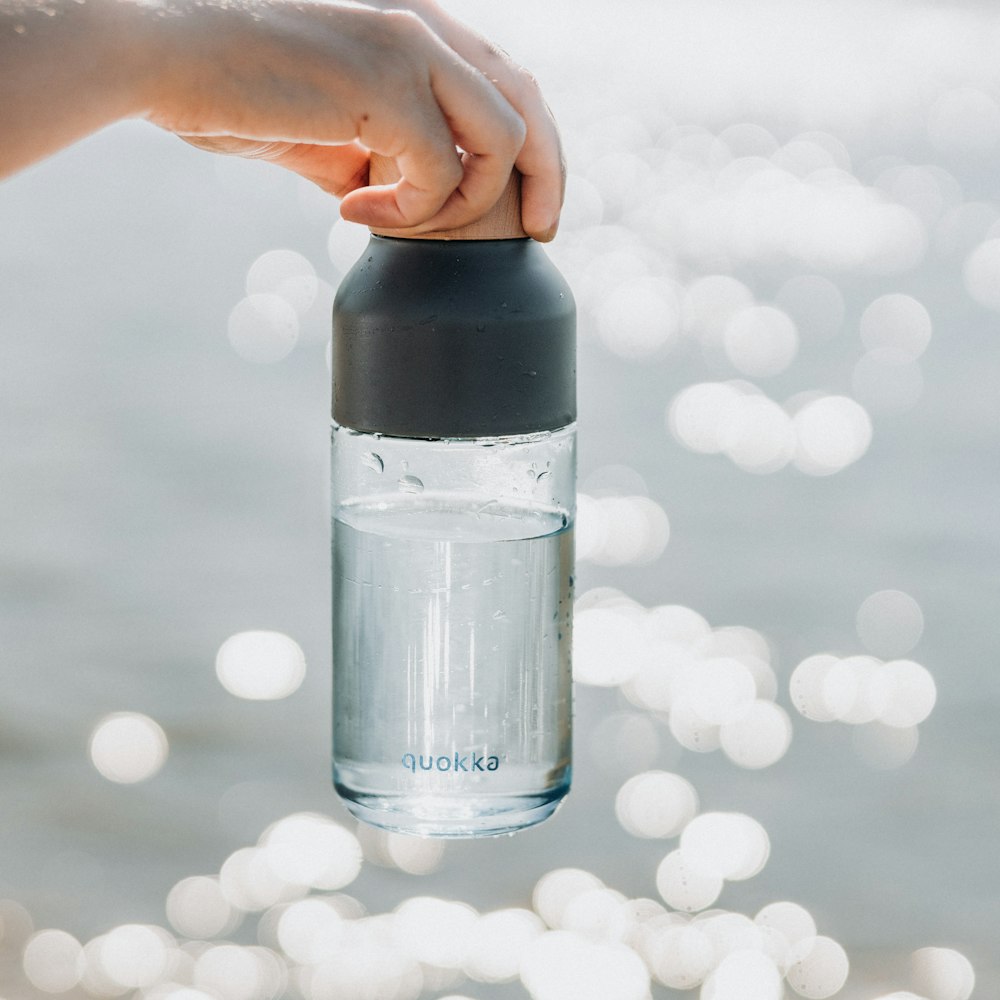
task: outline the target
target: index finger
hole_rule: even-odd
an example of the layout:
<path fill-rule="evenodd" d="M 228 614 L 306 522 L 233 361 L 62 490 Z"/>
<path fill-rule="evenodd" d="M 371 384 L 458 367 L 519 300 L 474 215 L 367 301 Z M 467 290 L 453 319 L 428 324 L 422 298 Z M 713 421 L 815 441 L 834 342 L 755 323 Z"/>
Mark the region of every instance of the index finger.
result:
<path fill-rule="evenodd" d="M 565 192 L 566 166 L 557 125 L 535 78 L 498 46 L 469 27 L 445 13 L 435 4 L 421 2 L 421 15 L 446 43 L 466 61 L 479 69 L 504 96 L 521 116 L 527 125 L 526 139 L 514 163 L 522 176 L 522 221 L 524 229 L 530 236 L 543 241 L 552 239 L 557 227 Z"/>
<path fill-rule="evenodd" d="M 501 93 L 474 67 L 465 62 L 460 56 L 442 47 L 446 56 L 432 69 L 431 87 L 448 122 L 455 141 L 462 150 L 463 177 L 438 213 L 417 229 L 424 232 L 459 228 L 475 221 L 486 213 L 499 199 L 509 180 L 515 161 L 525 141 L 526 129 L 524 121 Z"/>
<path fill-rule="evenodd" d="M 367 123 L 360 140 L 374 151 L 395 159 L 402 176 L 394 186 L 369 187 L 349 194 L 340 205 L 343 217 L 378 228 L 410 230 L 412 234 L 462 227 L 485 214 L 501 196 L 525 137 L 525 123 L 506 99 L 476 68 L 470 65 L 421 23 L 426 47 L 428 71 L 426 83 L 412 91 L 403 107 L 395 106 L 385 121 Z M 456 145 L 465 151 L 459 160 Z"/>

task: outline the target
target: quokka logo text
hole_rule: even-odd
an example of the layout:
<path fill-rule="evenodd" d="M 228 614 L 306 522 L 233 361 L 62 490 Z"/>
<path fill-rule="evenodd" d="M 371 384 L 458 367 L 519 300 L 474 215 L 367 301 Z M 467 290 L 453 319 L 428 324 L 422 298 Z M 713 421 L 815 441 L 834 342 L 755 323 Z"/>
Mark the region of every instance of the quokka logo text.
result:
<path fill-rule="evenodd" d="M 416 774 L 416 770 L 446 772 L 492 772 L 498 770 L 501 760 L 497 755 L 478 754 L 474 752 L 463 755 L 456 752 L 451 755 L 416 755 L 412 753 L 404 753 L 401 760 L 403 767 Z"/>

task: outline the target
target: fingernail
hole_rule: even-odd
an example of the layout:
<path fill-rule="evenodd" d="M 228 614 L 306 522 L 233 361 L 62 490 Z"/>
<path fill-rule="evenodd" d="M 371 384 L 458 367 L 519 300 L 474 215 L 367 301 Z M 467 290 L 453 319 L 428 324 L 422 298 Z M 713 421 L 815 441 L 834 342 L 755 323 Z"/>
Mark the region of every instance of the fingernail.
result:
<path fill-rule="evenodd" d="M 545 230 L 538 238 L 539 241 L 545 243 L 552 241 L 557 232 L 559 224 L 559 219 L 557 218 L 548 229 Z"/>

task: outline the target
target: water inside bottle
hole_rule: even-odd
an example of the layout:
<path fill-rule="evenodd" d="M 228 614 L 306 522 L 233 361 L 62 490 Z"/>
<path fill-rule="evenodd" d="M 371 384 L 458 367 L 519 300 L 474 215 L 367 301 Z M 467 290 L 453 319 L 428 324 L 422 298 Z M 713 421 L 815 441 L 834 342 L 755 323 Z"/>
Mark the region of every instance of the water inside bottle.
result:
<path fill-rule="evenodd" d="M 564 511 L 425 493 L 418 498 L 382 497 L 340 507 L 334 526 L 334 781 L 349 808 L 362 819 L 392 829 L 444 836 L 468 836 L 510 832 L 549 816 L 569 787 L 570 748 L 570 666 L 573 553 L 572 528 Z"/>

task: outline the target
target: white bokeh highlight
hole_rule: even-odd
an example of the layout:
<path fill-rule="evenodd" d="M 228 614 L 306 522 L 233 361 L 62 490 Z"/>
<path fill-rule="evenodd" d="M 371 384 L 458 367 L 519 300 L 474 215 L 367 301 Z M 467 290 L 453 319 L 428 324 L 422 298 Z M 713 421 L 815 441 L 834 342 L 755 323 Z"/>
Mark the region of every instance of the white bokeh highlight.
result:
<path fill-rule="evenodd" d="M 104 778 L 120 784 L 134 784 L 149 779 L 161 769 L 168 757 L 169 745 L 165 732 L 157 722 L 145 714 L 133 712 L 117 712 L 104 717 L 92 731 L 89 742 L 89 753 L 92 764 Z"/>
<path fill-rule="evenodd" d="M 933 330 L 931 318 L 925 306 L 912 296 L 900 293 L 891 293 L 876 298 L 865 308 L 860 320 L 860 336 L 868 350 L 886 349 L 898 352 L 912 360 L 921 356 L 929 345 Z"/>
<path fill-rule="evenodd" d="M 284 359 L 296 345 L 299 337 L 299 319 L 295 307 L 280 295 L 269 293 L 255 293 L 240 300 L 231 310 L 228 320 L 228 338 L 233 349 L 242 359 L 259 364 L 270 364 Z"/>
<path fill-rule="evenodd" d="M 991 238 L 978 245 L 966 259 L 963 269 L 963 277 L 966 290 L 971 297 L 982 306 L 995 311 L 1000 311 L 1000 238 Z"/>
<path fill-rule="evenodd" d="M 721 879 L 736 881 L 751 878 L 762 870 L 770 854 L 770 840 L 763 826 L 751 817 L 738 813 L 707 812 L 698 816 L 685 827 L 680 839 L 680 851 L 694 868 Z"/>
<path fill-rule="evenodd" d="M 732 381 L 723 383 L 696 383 L 680 391 L 669 404 L 666 414 L 667 428 L 674 439 L 689 450 L 703 454 L 724 454 L 743 470 L 757 474 L 777 472 L 793 462 L 799 470 L 811 475 L 824 476 L 838 472 L 862 458 L 871 443 L 873 428 L 869 413 L 857 400 L 843 396 L 811 394 L 807 398 L 793 401 L 796 405 L 783 407 L 748 382 Z"/>
<path fill-rule="evenodd" d="M 761 377 L 775 375 L 785 370 L 795 358 L 799 342 L 798 332 L 793 321 L 785 312 L 772 306 L 756 305 L 739 310 L 729 319 L 724 332 L 724 344 L 726 353 L 733 365 L 741 372 L 751 377 Z"/>
<path fill-rule="evenodd" d="M 27 941 L 22 956 L 22 969 L 30 984 L 42 992 L 52 994 L 63 993 L 73 988 L 80 980 L 85 968 L 83 948 L 79 941 L 67 932 L 56 929 L 40 930 Z"/>
<path fill-rule="evenodd" d="M 969 1000 L 975 988 L 976 979 L 974 967 L 967 957 L 956 949 L 940 947 L 928 947 L 916 950 L 911 956 L 911 968 L 914 987 L 929 1000 Z"/>
<path fill-rule="evenodd" d="M 614 496 L 594 497 L 578 493 L 575 530 L 576 540 L 576 557 L 580 562 L 588 561 L 603 566 L 646 565 L 658 559 L 664 551 L 671 535 L 668 515 L 657 502 L 646 496 Z"/>
<path fill-rule="evenodd" d="M 909 652 L 919 643 L 924 627 L 924 618 L 922 610 L 916 599 L 903 591 L 890 589 L 876 592 L 868 596 L 859 607 L 856 618 L 856 624 L 859 637 L 867 649 L 877 656 L 886 657 L 899 657 Z"/>
<path fill-rule="evenodd" d="M 257 258 L 248 270 L 246 281 L 246 291 L 249 297 L 257 294 L 276 295 L 285 300 L 300 317 L 308 311 L 316 300 L 319 286 L 316 270 L 310 261 L 300 253 L 287 249 L 276 249 L 268 251 Z"/>
<path fill-rule="evenodd" d="M 788 954 L 788 967 L 786 973 L 786 981 L 797 994 L 810 1000 L 824 1000 L 840 991 L 846 982 L 850 967 L 848 956 L 840 944 L 829 937 L 820 935 L 810 938 L 804 938 L 792 946 Z"/>
<path fill-rule="evenodd" d="M 681 850 L 677 849 L 669 853 L 661 862 L 657 869 L 656 876 L 657 889 L 664 901 L 674 909 L 694 913 L 712 906 L 720 895 L 723 887 L 723 877 L 692 862 Z"/>
<path fill-rule="evenodd" d="M 224 937 L 239 925 L 241 914 L 223 895 L 218 878 L 209 876 L 192 876 L 183 879 L 173 886 L 166 898 L 166 911 L 169 922 L 177 933 L 187 938 L 207 940 L 216 937 Z"/>
<path fill-rule="evenodd" d="M 229 693 L 248 700 L 275 700 L 287 697 L 296 691 L 304 679 L 306 667 L 304 654 L 298 644 L 288 636 L 280 632 L 261 630 L 253 630 L 234 634 L 223 643 L 216 656 L 215 667 L 218 680 Z"/>
<path fill-rule="evenodd" d="M 652 839 L 676 837 L 694 817 L 698 809 L 698 796 L 694 786 L 680 775 L 661 771 L 649 771 L 630 778 L 619 790 L 615 800 L 615 814 L 622 827 L 633 836 Z"/>

